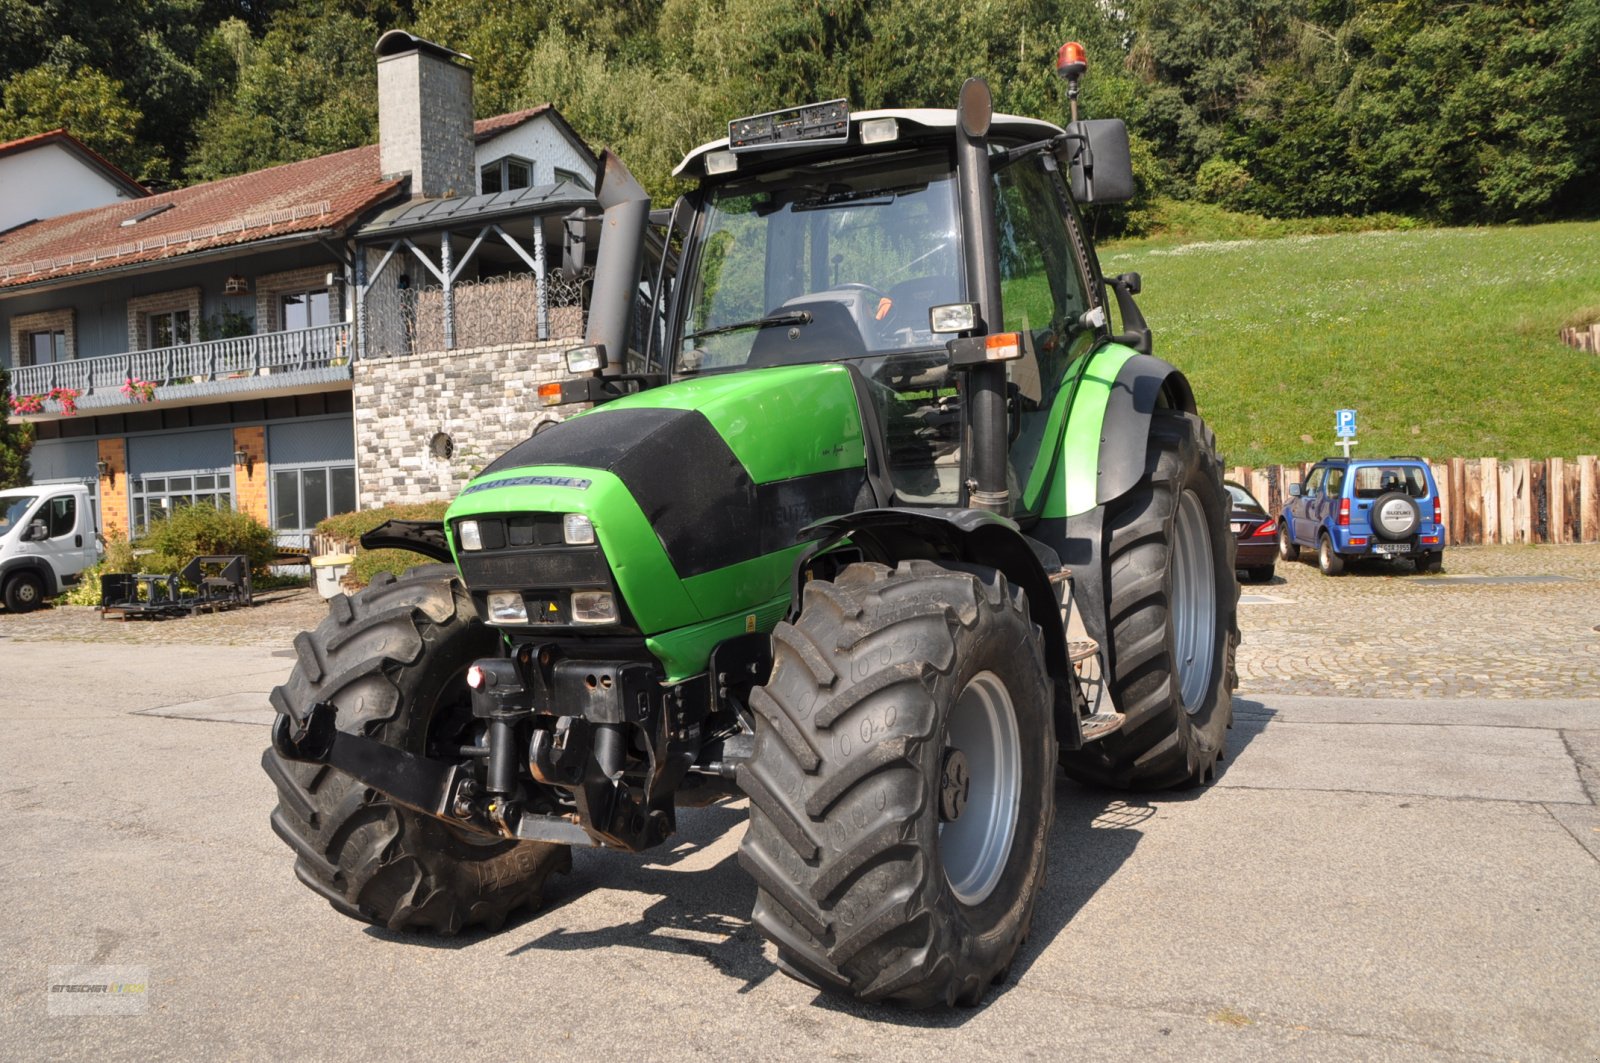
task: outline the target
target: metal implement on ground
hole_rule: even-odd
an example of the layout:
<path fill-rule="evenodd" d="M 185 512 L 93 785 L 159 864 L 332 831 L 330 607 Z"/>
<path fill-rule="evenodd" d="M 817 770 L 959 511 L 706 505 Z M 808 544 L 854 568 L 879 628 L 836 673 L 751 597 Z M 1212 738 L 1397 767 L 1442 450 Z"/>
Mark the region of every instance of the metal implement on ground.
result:
<path fill-rule="evenodd" d="M 604 213 L 585 343 L 569 353 L 570 380 L 541 388 L 542 402 L 592 402 L 592 408 L 535 434 L 482 469 L 438 523 L 386 524 L 366 545 L 407 547 L 441 563 L 331 601 L 328 619 L 296 640 L 297 669 L 272 698 L 279 715 L 263 764 L 280 791 L 272 826 L 296 853 L 299 878 L 345 914 L 394 927 L 454 931 L 535 904 L 577 844 L 638 851 L 673 837 L 681 808 L 747 796 L 751 812 L 739 859 L 758 886 L 753 918 L 786 972 L 825 991 L 913 1006 L 977 1002 L 1009 970 L 1042 890 L 1057 769 L 1089 783 L 1142 789 L 1201 784 L 1213 774 L 1230 718 L 1237 588 L 1219 456 L 1184 375 L 1153 356 L 1134 274 L 1104 277 L 1079 212 L 1132 195 L 1126 131 L 1119 120 L 1045 121 L 994 113 L 986 84 L 969 80 L 954 109 L 850 112 L 840 100 L 734 120 L 729 138 L 697 147 L 675 171 L 695 188 L 658 216 L 619 160 L 608 156 L 597 198 Z M 1062 52 L 1075 89 L 1080 49 Z"/>

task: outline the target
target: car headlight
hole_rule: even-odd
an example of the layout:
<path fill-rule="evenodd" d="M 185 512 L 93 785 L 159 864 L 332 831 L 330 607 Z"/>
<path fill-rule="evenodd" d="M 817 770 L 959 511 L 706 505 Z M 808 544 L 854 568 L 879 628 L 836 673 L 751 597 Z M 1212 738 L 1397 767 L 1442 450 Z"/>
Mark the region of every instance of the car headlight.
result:
<path fill-rule="evenodd" d="M 457 530 L 461 549 L 473 551 L 483 550 L 483 546 L 479 523 L 474 520 L 464 520 L 457 523 Z"/>
<path fill-rule="evenodd" d="M 512 591 L 497 591 L 487 594 L 488 622 L 492 624 L 506 624 L 525 625 L 530 623 L 525 602 L 521 593 Z"/>
<path fill-rule="evenodd" d="M 613 594 L 608 591 L 575 591 L 571 597 L 571 617 L 574 622 L 592 624 L 615 623 L 618 619 L 618 614 Z"/>
<path fill-rule="evenodd" d="M 566 514 L 563 519 L 563 532 L 565 544 L 574 545 L 593 545 L 596 541 L 595 530 L 590 518 L 581 514 Z"/>

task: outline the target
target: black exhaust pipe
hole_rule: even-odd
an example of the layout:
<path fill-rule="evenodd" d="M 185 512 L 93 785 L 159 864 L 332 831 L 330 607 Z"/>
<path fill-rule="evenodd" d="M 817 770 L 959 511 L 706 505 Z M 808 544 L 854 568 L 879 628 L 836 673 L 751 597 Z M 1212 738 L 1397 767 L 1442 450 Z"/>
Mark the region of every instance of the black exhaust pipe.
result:
<path fill-rule="evenodd" d="M 1004 328 L 994 216 L 994 201 L 987 137 L 992 117 L 992 97 L 984 79 L 972 78 L 963 83 L 958 107 L 957 136 L 958 183 L 968 282 L 972 285 L 971 298 L 978 306 L 980 333 L 993 335 Z M 967 466 L 972 480 L 968 505 L 1008 516 L 1011 508 L 1006 474 L 1008 442 L 1005 362 L 975 366 L 968 371 L 968 402 L 971 433 Z"/>
<path fill-rule="evenodd" d="M 619 157 L 607 150 L 602 152 L 599 186 L 595 194 L 603 211 L 585 338 L 587 344 L 604 346 L 608 363 L 602 375 L 615 376 L 626 372 L 627 343 L 639 279 L 642 249 L 650 212 L 650 198 Z"/>

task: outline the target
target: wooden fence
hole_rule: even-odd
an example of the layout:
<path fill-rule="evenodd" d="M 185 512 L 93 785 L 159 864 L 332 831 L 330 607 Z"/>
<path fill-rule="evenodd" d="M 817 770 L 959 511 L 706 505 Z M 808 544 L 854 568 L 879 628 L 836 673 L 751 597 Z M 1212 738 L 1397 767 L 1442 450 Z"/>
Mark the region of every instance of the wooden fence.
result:
<path fill-rule="evenodd" d="M 1438 486 L 1448 545 L 1512 543 L 1600 543 L 1600 457 L 1589 455 L 1570 460 L 1552 458 L 1545 460 L 1452 459 L 1429 463 Z M 1303 481 L 1312 463 L 1255 468 L 1235 467 L 1226 471 L 1229 478 L 1246 486 L 1272 513 L 1280 513 L 1289 497 L 1288 484 Z"/>
<path fill-rule="evenodd" d="M 1562 328 L 1560 335 L 1563 343 L 1579 350 L 1594 353 L 1600 353 L 1600 323 L 1580 327 Z"/>

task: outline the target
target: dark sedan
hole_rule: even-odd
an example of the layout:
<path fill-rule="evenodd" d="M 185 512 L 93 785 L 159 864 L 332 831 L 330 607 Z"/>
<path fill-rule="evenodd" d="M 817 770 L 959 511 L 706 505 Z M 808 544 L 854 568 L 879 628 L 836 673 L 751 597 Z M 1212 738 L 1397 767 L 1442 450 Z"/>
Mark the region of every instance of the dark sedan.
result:
<path fill-rule="evenodd" d="M 1232 481 L 1225 481 L 1232 505 L 1230 519 L 1237 543 L 1236 566 L 1250 582 L 1265 582 L 1272 579 L 1277 558 L 1277 522 L 1243 485 Z"/>

